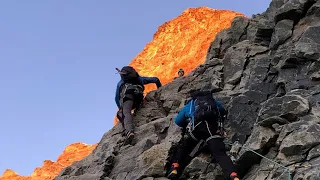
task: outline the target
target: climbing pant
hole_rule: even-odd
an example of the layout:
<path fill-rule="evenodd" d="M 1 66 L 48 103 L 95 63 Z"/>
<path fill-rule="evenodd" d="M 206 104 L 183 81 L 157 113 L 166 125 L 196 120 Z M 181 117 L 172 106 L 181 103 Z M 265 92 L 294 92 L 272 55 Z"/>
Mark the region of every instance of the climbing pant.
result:
<path fill-rule="evenodd" d="M 187 137 L 182 140 L 181 146 L 179 146 L 173 159 L 173 162 L 177 162 L 177 163 L 181 164 L 185 163 L 186 158 L 201 139 L 206 141 L 211 154 L 218 164 L 219 164 L 226 176 L 229 176 L 231 173 L 235 171 L 235 169 L 234 165 L 229 156 L 227 156 L 225 146 L 223 139 L 216 134 L 217 130 L 217 126 L 215 122 L 211 124 L 205 121 L 202 121 L 195 126 L 194 130 L 190 133 L 189 133 Z M 217 136 L 218 138 L 215 137 Z"/>
<path fill-rule="evenodd" d="M 123 127 L 125 131 L 125 133 L 132 132 L 134 131 L 134 128 L 132 115 L 131 111 L 134 107 L 134 98 L 132 95 L 132 97 L 124 99 L 122 105 L 117 113 L 117 116 Z"/>

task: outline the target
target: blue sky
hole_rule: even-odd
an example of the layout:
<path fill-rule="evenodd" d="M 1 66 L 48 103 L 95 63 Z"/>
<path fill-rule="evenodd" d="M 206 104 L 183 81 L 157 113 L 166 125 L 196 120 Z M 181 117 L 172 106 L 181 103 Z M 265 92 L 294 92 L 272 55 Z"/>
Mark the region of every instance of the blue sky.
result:
<path fill-rule="evenodd" d="M 115 72 L 115 67 L 121 67 L 128 64 L 144 47 L 152 38 L 158 27 L 165 22 L 181 14 L 186 8 L 193 7 L 206 6 L 217 9 L 228 9 L 243 13 L 248 16 L 265 11 L 271 0 L 166 0 L 156 1 L 144 0 L 125 1 L 93 0 L 89 1 L 85 0 L 31 0 L 25 1 L 9 0 L 0 2 L 0 97 L 0 144 L 0 175 L 8 168 L 13 169 L 21 175 L 30 175 L 36 166 L 42 166 L 43 160 L 47 159 L 55 161 L 67 145 L 78 141 L 90 144 L 99 142 L 103 134 L 113 126 L 113 118 L 117 109 L 114 100 L 115 86 L 120 77 Z"/>

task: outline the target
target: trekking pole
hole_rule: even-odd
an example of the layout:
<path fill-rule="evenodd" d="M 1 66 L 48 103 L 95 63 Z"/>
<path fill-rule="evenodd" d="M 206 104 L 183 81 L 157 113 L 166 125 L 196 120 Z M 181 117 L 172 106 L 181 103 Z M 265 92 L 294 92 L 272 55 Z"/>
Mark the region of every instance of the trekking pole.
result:
<path fill-rule="evenodd" d="M 291 180 L 291 176 L 290 169 L 287 167 L 275 161 L 260 154 L 256 152 L 252 149 L 244 146 L 240 144 L 239 145 L 239 146 L 244 148 L 245 149 L 250 151 L 263 158 L 277 165 L 278 166 L 283 168 L 288 171 L 288 180 Z M 233 146 L 234 144 L 227 141 L 224 141 L 224 143 L 229 145 Z"/>

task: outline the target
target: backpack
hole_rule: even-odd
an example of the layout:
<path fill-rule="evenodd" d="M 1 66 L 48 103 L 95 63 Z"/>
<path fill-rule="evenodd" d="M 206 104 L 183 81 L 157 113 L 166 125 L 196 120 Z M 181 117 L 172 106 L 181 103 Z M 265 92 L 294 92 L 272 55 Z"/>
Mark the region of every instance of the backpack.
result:
<path fill-rule="evenodd" d="M 120 101 L 120 105 L 122 105 L 123 101 L 124 98 L 129 94 L 134 96 L 135 98 L 135 102 L 136 104 L 140 104 L 141 103 L 143 99 L 143 95 L 144 87 L 140 80 L 139 79 L 140 76 L 139 75 L 133 67 L 129 66 L 124 66 L 121 70 L 121 78 L 124 82 L 120 89 L 121 89 L 120 95 L 121 99 Z"/>
<path fill-rule="evenodd" d="M 122 74 L 121 72 L 121 79 L 126 83 L 137 84 L 141 84 L 139 80 L 139 76 L 140 77 L 136 70 L 133 67 L 129 66 L 124 66 L 121 70 Z"/>
<path fill-rule="evenodd" d="M 193 98 L 194 105 L 195 109 L 193 115 L 195 121 L 203 121 L 203 120 L 219 122 L 220 116 L 219 110 L 214 98 L 213 98 L 211 93 L 205 92 L 198 92 L 198 94 L 195 94 Z"/>

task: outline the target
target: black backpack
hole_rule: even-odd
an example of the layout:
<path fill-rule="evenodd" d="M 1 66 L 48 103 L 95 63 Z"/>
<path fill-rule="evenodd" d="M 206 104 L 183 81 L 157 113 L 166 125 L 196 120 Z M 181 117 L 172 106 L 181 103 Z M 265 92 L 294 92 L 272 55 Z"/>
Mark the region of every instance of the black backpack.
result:
<path fill-rule="evenodd" d="M 214 98 L 213 97 L 211 92 L 201 92 L 201 91 L 191 95 L 193 96 L 192 98 L 194 101 L 194 105 L 195 109 L 193 114 L 194 118 L 197 122 L 204 120 L 210 121 L 214 121 L 218 122 L 220 118 L 220 115 L 219 110 Z"/>
<path fill-rule="evenodd" d="M 137 84 L 141 84 L 139 80 L 139 76 L 140 77 L 138 73 L 133 67 L 129 66 L 124 66 L 121 70 L 120 76 L 121 74 L 121 79 L 126 83 Z"/>
<path fill-rule="evenodd" d="M 127 94 L 131 94 L 132 95 L 136 98 L 135 100 L 139 105 L 143 99 L 143 95 L 144 87 L 140 80 L 139 79 L 140 76 L 139 75 L 133 67 L 129 66 L 124 66 L 121 70 L 120 72 L 121 78 L 124 82 L 121 88 L 120 97 L 121 97 L 120 104 L 122 104 L 123 98 L 125 98 Z"/>

